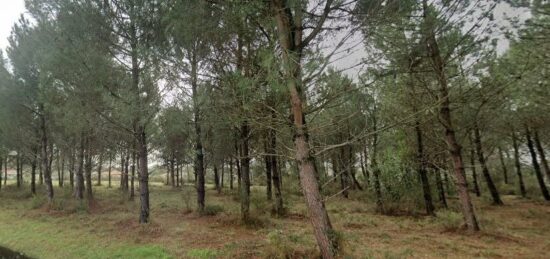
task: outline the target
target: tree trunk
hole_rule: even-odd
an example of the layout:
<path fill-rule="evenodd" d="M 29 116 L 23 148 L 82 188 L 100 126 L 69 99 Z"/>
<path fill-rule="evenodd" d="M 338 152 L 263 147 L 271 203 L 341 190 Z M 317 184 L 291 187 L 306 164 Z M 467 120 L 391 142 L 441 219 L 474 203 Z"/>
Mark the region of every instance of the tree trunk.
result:
<path fill-rule="evenodd" d="M 470 161 L 472 174 L 474 191 L 477 197 L 479 197 L 481 196 L 480 189 L 478 183 L 476 170 L 475 159 L 475 155 L 474 142 L 472 137 L 470 133 L 469 135 L 469 138 L 471 146 L 470 151 Z"/>
<path fill-rule="evenodd" d="M 265 142 L 265 153 L 264 157 L 266 172 L 266 192 L 267 200 L 270 201 L 272 200 L 272 164 L 271 166 L 272 161 L 270 152 L 269 143 L 268 137 L 266 137 Z"/>
<path fill-rule="evenodd" d="M 274 189 L 275 199 L 272 210 L 275 215 L 281 216 L 285 214 L 285 212 L 281 188 L 281 176 L 276 153 L 277 152 L 276 145 L 277 147 L 276 136 L 276 131 L 271 129 L 270 128 L 269 137 L 269 153 L 271 154 L 270 159 L 271 159 L 270 163 L 271 167 L 270 166 L 272 179 Z M 272 111 L 272 118 L 275 118 L 276 114 Z"/>
<path fill-rule="evenodd" d="M 148 167 L 148 158 L 147 141 L 146 137 L 145 130 L 142 126 L 138 126 L 138 139 L 139 161 L 138 165 L 139 169 L 139 175 L 140 183 L 139 187 L 140 193 L 140 223 L 149 223 L 149 210 L 150 212 L 149 204 Z"/>
<path fill-rule="evenodd" d="M 303 111 L 306 99 L 301 86 L 301 53 L 302 43 L 301 30 L 295 30 L 296 26 L 302 27 L 301 15 L 294 17 L 286 10 L 289 10 L 288 2 L 280 0 L 272 0 L 279 38 L 279 43 L 282 49 L 282 58 L 285 69 L 284 74 L 290 95 L 291 113 L 293 117 L 295 153 L 295 158 L 298 165 L 301 186 L 308 210 L 311 223 L 313 227 L 314 233 L 323 258 L 327 259 L 334 258 L 338 250 L 338 242 L 335 240 L 334 231 L 331 223 L 320 191 L 315 164 L 308 141 L 308 133 L 306 123 L 305 115 Z M 294 10 L 301 13 L 301 8 L 299 7 Z"/>
<path fill-rule="evenodd" d="M 124 180 L 125 192 L 127 192 L 129 191 L 130 181 L 130 167 L 129 169 L 130 163 L 130 154 L 131 152 L 129 148 L 126 153 L 124 168 Z"/>
<path fill-rule="evenodd" d="M 198 212 L 203 214 L 205 205 L 205 183 L 204 160 L 204 156 L 202 143 L 201 122 L 200 116 L 199 101 L 199 94 L 197 89 L 198 85 L 198 62 L 195 55 L 194 51 L 191 56 L 191 80 L 192 92 L 193 108 L 194 118 L 195 140 L 195 166 L 194 170 L 197 178 L 196 184 L 197 194 L 197 198 Z"/>
<path fill-rule="evenodd" d="M 84 178 L 83 174 L 84 168 L 84 155 L 85 145 L 84 134 L 82 134 L 81 139 L 80 148 L 78 152 L 78 167 L 76 171 L 75 178 L 75 198 L 81 201 L 84 197 L 83 192 L 84 194 Z"/>
<path fill-rule="evenodd" d="M 377 158 L 378 132 L 377 120 L 375 116 L 373 116 L 373 137 L 372 146 L 371 165 L 373 173 L 374 188 L 376 200 L 376 211 L 380 213 L 384 213 L 383 199 L 382 195 L 380 179 L 379 175 L 380 171 L 378 167 Z M 376 106 L 374 109 L 376 113 Z"/>
<path fill-rule="evenodd" d="M 100 186 L 102 185 L 101 181 L 101 177 L 103 164 L 103 155 L 100 153 L 99 155 L 97 169 L 97 185 Z"/>
<path fill-rule="evenodd" d="M 126 189 L 124 184 L 125 180 L 124 173 L 125 163 L 125 156 L 124 151 L 122 148 L 120 156 L 121 160 L 120 178 L 120 187 L 123 192 L 124 192 L 128 189 Z"/>
<path fill-rule="evenodd" d="M 241 153 L 240 158 L 241 156 L 241 188 L 240 193 L 241 199 L 241 220 L 244 222 L 249 222 L 250 192 L 250 168 L 249 145 L 248 141 L 249 139 L 249 127 L 248 122 L 244 121 L 241 126 L 241 147 L 240 149 Z"/>
<path fill-rule="evenodd" d="M 58 147 L 56 154 L 56 166 L 58 177 L 58 186 L 61 187 L 63 186 L 62 178 L 61 173 L 61 156 L 59 148 Z"/>
<path fill-rule="evenodd" d="M 170 174 L 171 184 L 174 189 L 176 187 L 175 170 L 175 160 L 172 154 L 172 158 L 170 160 Z"/>
<path fill-rule="evenodd" d="M 548 190 L 544 182 L 543 176 L 537 159 L 537 155 L 534 146 L 531 136 L 531 133 L 528 127 L 526 125 L 526 135 L 528 148 L 530 152 L 532 160 L 533 168 L 542 194 L 545 200 L 549 201 L 550 199 L 550 195 Z"/>
<path fill-rule="evenodd" d="M 221 187 L 219 174 L 217 165 L 214 165 L 214 176 L 215 188 L 218 194 L 222 193 L 221 192 Z"/>
<path fill-rule="evenodd" d="M 87 137 L 86 141 L 85 162 L 84 169 L 85 167 L 85 179 L 86 189 L 85 187 L 86 198 L 89 202 L 93 200 L 93 192 L 92 185 L 93 187 L 92 178 L 92 172 L 93 168 L 92 161 L 92 155 L 90 141 Z"/>
<path fill-rule="evenodd" d="M 69 167 L 69 177 L 71 190 L 74 190 L 74 179 L 76 158 L 75 157 L 76 155 L 73 148 L 70 152 Z"/>
<path fill-rule="evenodd" d="M 41 114 L 40 117 L 41 142 L 42 154 L 41 158 L 42 160 L 42 165 L 44 169 L 44 181 L 46 185 L 46 194 L 48 201 L 49 205 L 53 204 L 54 192 L 51 175 L 51 170 L 48 151 L 49 141 L 47 132 L 45 115 Z M 40 110 L 43 113 L 45 112 L 42 104 Z"/>
<path fill-rule="evenodd" d="M 499 159 L 501 164 L 502 172 L 503 170 L 504 183 L 507 184 L 509 183 L 508 179 L 508 175 L 507 168 L 504 158 L 503 152 L 501 148 L 499 147 L 498 146 Z"/>
<path fill-rule="evenodd" d="M 474 133 L 476 149 L 478 157 L 479 162 L 482 167 L 482 173 L 486 181 L 487 186 L 489 190 L 493 201 L 493 205 L 503 205 L 503 203 L 496 187 L 489 172 L 485 159 L 484 154 L 482 149 L 480 131 L 478 127 L 476 122 L 475 124 Z"/>
<path fill-rule="evenodd" d="M 435 215 L 435 209 L 432 200 L 431 191 L 429 181 L 426 170 L 426 163 L 424 155 L 422 137 L 422 132 L 420 127 L 420 123 L 418 118 L 416 118 L 415 123 L 415 129 L 417 141 L 417 171 L 420 177 L 422 186 L 424 200 L 426 212 L 429 215 Z"/>
<path fill-rule="evenodd" d="M 132 200 L 134 199 L 135 195 L 135 181 L 136 163 L 136 156 L 135 145 L 134 143 L 132 150 L 132 156 L 131 173 L 130 190 L 130 194 L 129 199 Z"/>
<path fill-rule="evenodd" d="M 525 187 L 521 170 L 521 164 L 520 159 L 519 148 L 515 131 L 512 131 L 512 137 L 514 152 L 514 158 L 516 173 L 518 177 L 518 183 L 521 196 L 525 198 L 526 196 L 526 191 Z"/>
<path fill-rule="evenodd" d="M 550 182 L 550 170 L 544 151 L 544 149 L 540 140 L 539 136 L 538 131 L 535 131 L 534 134 L 534 140 L 536 147 L 541 159 L 541 163 L 545 173 L 547 181 Z"/>
<path fill-rule="evenodd" d="M 3 156 L 2 158 L 1 156 L 0 159 L 0 191 L 2 187 L 2 182 L 3 184 L 2 179 L 3 181 L 2 177 L 2 173 L 3 173 L 1 170 L 3 167 L 2 167 L 4 160 Z M 33 194 L 36 192 L 32 191 Z M 31 188 L 32 190 L 32 185 Z"/>
<path fill-rule="evenodd" d="M 479 231 L 479 227 L 470 196 L 468 191 L 461 151 L 462 147 L 457 142 L 451 116 L 449 93 L 447 83 L 447 78 L 445 72 L 445 65 L 440 53 L 433 26 L 427 30 L 426 41 L 426 46 L 440 87 L 438 97 L 440 104 L 440 109 L 439 113 L 441 122 L 445 130 L 445 138 L 451 158 L 452 158 L 458 194 L 463 214 L 466 222 L 467 228 L 471 231 Z M 428 19 L 429 12 L 427 0 L 423 0 L 423 5 L 424 19 Z M 431 25 L 431 21 L 426 21 L 427 25 Z"/>
<path fill-rule="evenodd" d="M 233 190 L 234 186 L 234 181 L 233 164 L 233 159 L 234 158 L 230 157 L 229 163 L 229 167 L 230 183 L 229 181 L 230 186 L 230 190 Z"/>
<path fill-rule="evenodd" d="M 7 172 L 8 160 L 8 156 L 6 156 L 4 166 L 4 186 L 6 186 L 7 182 Z"/>
<path fill-rule="evenodd" d="M 38 160 L 38 148 L 34 147 L 33 148 L 33 156 L 31 164 L 31 193 L 34 195 L 36 195 L 36 171 Z M 0 167 L 1 169 L 1 164 Z"/>
<path fill-rule="evenodd" d="M 222 160 L 221 169 L 221 187 L 223 190 L 224 186 L 224 182 L 225 170 L 225 160 Z"/>
<path fill-rule="evenodd" d="M 441 173 L 439 169 L 435 169 L 436 181 L 437 191 L 438 189 L 439 200 L 441 204 L 444 208 L 448 208 L 444 186 L 441 176 Z"/>
<path fill-rule="evenodd" d="M 176 166 L 176 187 L 180 187 L 182 179 L 181 180 L 180 171 L 179 161 L 176 158 L 175 162 Z"/>
<path fill-rule="evenodd" d="M 21 177 L 19 171 L 20 171 L 19 168 L 21 165 L 22 164 L 18 162 L 21 160 L 21 155 L 18 153 L 21 153 L 21 151 L 17 151 L 17 156 L 15 156 L 15 178 L 17 182 L 17 188 L 20 188 L 21 186 Z"/>
<path fill-rule="evenodd" d="M 112 180 L 111 176 L 112 170 L 112 155 L 113 154 L 109 153 L 109 158 L 108 175 L 108 188 L 111 188 L 112 186 Z"/>

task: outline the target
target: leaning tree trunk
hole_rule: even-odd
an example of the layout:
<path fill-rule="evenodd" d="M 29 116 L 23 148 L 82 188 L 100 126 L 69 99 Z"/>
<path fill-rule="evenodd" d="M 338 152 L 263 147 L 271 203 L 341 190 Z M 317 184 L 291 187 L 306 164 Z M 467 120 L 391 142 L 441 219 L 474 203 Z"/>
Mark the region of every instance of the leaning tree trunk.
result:
<path fill-rule="evenodd" d="M 455 173 L 457 189 L 462 210 L 466 222 L 467 228 L 471 231 L 479 231 L 479 225 L 474 210 L 468 190 L 467 185 L 461 151 L 462 147 L 458 143 L 452 121 L 451 115 L 449 94 L 447 82 L 447 78 L 445 72 L 445 65 L 440 53 L 439 47 L 435 36 L 435 32 L 431 21 L 426 21 L 427 24 L 432 26 L 427 32 L 426 39 L 426 47 L 432 63 L 434 71 L 437 77 L 439 85 L 439 92 L 438 96 L 440 109 L 439 114 L 440 119 L 445 131 L 445 140 L 447 144 L 449 153 L 453 161 L 454 173 Z M 424 19 L 428 20 L 429 13 L 427 0 L 423 0 L 423 5 Z"/>
<path fill-rule="evenodd" d="M 326 259 L 334 258 L 338 250 L 338 243 L 335 239 L 335 234 L 327 212 L 325 206 L 318 181 L 314 158 L 311 153 L 308 137 L 308 133 L 304 111 L 304 107 L 306 103 L 306 97 L 302 90 L 301 67 L 301 62 L 303 45 L 302 38 L 302 32 L 301 7 L 299 6 L 294 10 L 299 13 L 294 17 L 290 10 L 289 2 L 281 0 L 272 0 L 271 2 L 277 25 L 279 43 L 282 49 L 282 55 L 284 70 L 283 72 L 290 95 L 291 113 L 293 118 L 295 153 L 295 158 L 298 165 L 301 185 L 316 239 L 321 252 L 322 257 Z M 328 1 L 327 5 L 329 8 L 332 1 Z M 324 17 L 328 16 L 328 12 L 326 12 Z M 323 22 L 320 22 L 321 27 Z"/>
<path fill-rule="evenodd" d="M 535 131 L 534 134 L 534 140 L 536 147 L 541 159 L 541 163 L 543 168 L 546 175 L 546 179 L 550 182 L 550 170 L 545 154 L 544 149 L 540 140 L 538 132 L 539 131 Z"/>
<path fill-rule="evenodd" d="M 537 156 L 531 136 L 531 133 L 528 127 L 526 125 L 526 135 L 528 148 L 530 152 L 532 160 L 532 162 L 536 177 L 543 196 L 545 200 L 549 201 L 550 199 L 550 194 L 544 182 L 539 163 L 538 164 Z"/>
<path fill-rule="evenodd" d="M 521 170 L 521 164 L 520 160 L 519 147 L 517 141 L 517 137 L 515 131 L 512 131 L 512 137 L 514 152 L 514 158 L 516 173 L 518 177 L 518 182 L 520 193 L 522 197 L 526 197 L 526 190 Z"/>
<path fill-rule="evenodd" d="M 486 181 L 487 186 L 489 190 L 493 201 L 493 205 L 504 205 L 501 199 L 495 184 L 494 183 L 488 169 L 485 159 L 482 147 L 481 140 L 480 131 L 476 121 L 474 129 L 475 144 L 479 162 L 482 167 L 482 173 Z"/>

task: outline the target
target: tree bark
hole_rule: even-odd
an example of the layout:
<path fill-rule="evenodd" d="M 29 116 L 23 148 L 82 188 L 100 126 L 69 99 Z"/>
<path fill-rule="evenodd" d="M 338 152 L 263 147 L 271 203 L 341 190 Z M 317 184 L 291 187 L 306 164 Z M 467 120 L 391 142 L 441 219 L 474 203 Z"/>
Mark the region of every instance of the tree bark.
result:
<path fill-rule="evenodd" d="M 276 131 L 271 129 L 270 129 L 268 134 L 269 138 L 268 144 L 270 157 L 271 161 L 270 162 L 270 166 L 272 179 L 274 190 L 275 200 L 273 204 L 272 210 L 275 215 L 282 216 L 285 212 L 281 188 L 281 176 L 280 171 L 278 165 L 278 161 L 276 153 L 277 151 L 276 145 L 277 147 Z M 272 118 L 275 118 L 276 114 L 272 111 Z"/>
<path fill-rule="evenodd" d="M 7 182 L 7 172 L 8 160 L 8 156 L 6 156 L 4 166 L 4 186 L 6 186 Z"/>
<path fill-rule="evenodd" d="M 194 169 L 197 179 L 196 183 L 198 212 L 203 214 L 205 206 L 205 182 L 204 161 L 204 157 L 202 141 L 201 124 L 199 104 L 199 94 L 197 89 L 198 85 L 198 62 L 196 57 L 196 53 L 192 50 L 190 62 L 191 60 L 191 80 L 192 92 L 193 108 L 194 118 L 195 140 L 195 158 Z"/>
<path fill-rule="evenodd" d="M 130 191 L 129 199 L 132 200 L 134 199 L 135 195 L 135 182 L 136 164 L 136 155 L 137 157 L 136 150 L 136 146 L 134 143 L 132 150 L 132 157 L 131 172 Z"/>
<path fill-rule="evenodd" d="M 320 191 L 315 164 L 308 141 L 308 134 L 303 106 L 305 105 L 306 99 L 301 87 L 301 69 L 302 33 L 301 29 L 297 30 L 296 28 L 302 28 L 301 14 L 301 5 L 294 9 L 299 14 L 295 17 L 287 10 L 291 10 L 289 3 L 281 0 L 272 0 L 271 2 L 275 16 L 279 38 L 279 43 L 282 48 L 283 63 L 285 67 L 284 75 L 290 93 L 291 113 L 293 117 L 295 153 L 295 158 L 298 165 L 301 185 L 303 193 L 309 213 L 311 223 L 313 227 L 315 236 L 323 258 L 327 259 L 334 258 L 338 250 L 338 243 L 334 237 L 334 231 L 324 204 Z M 331 0 L 326 4 L 330 7 Z"/>
<path fill-rule="evenodd" d="M 85 162 L 84 169 L 85 167 L 85 179 L 86 189 L 85 187 L 86 198 L 89 202 L 93 200 L 94 199 L 92 185 L 93 187 L 92 178 L 92 172 L 93 168 L 92 161 L 92 155 L 90 141 L 87 137 L 86 141 Z"/>
<path fill-rule="evenodd" d="M 221 192 L 221 187 L 219 174 L 218 170 L 218 166 L 216 165 L 214 165 L 214 176 L 215 188 L 218 194 L 222 193 Z"/>
<path fill-rule="evenodd" d="M 504 179 L 504 183 L 507 184 L 509 183 L 508 178 L 507 166 L 505 161 L 504 158 L 503 152 L 501 148 L 499 146 L 498 148 L 499 158 L 501 165 L 502 170 Z"/>
<path fill-rule="evenodd" d="M 31 165 L 31 193 L 34 195 L 36 195 L 36 170 L 38 161 L 38 149 L 37 147 L 33 147 L 33 155 Z M 1 169 L 1 164 L 0 167 Z"/>
<path fill-rule="evenodd" d="M 539 136 L 538 131 L 534 131 L 534 140 L 536 147 L 537 150 L 540 156 L 542 166 L 544 170 L 546 177 L 547 181 L 550 182 L 550 170 L 545 154 L 544 149 L 540 140 Z"/>
<path fill-rule="evenodd" d="M 481 140 L 480 131 L 478 127 L 477 122 L 475 122 L 474 133 L 476 149 L 478 157 L 479 162 L 482 167 L 482 173 L 485 179 L 486 183 L 491 195 L 493 201 L 493 205 L 504 205 L 501 199 L 498 191 L 493 181 L 488 169 L 485 159 L 482 147 Z"/>
<path fill-rule="evenodd" d="M 233 190 L 234 185 L 234 181 L 233 164 L 233 159 L 231 156 L 229 159 L 229 184 L 230 190 Z"/>
<path fill-rule="evenodd" d="M 441 56 L 435 33 L 431 19 L 429 19 L 429 13 L 427 0 L 423 0 L 423 5 L 424 19 L 429 27 L 427 31 L 426 39 L 425 43 L 440 87 L 438 97 L 440 104 L 440 110 L 439 112 L 440 120 L 445 130 L 445 138 L 451 158 L 452 158 L 458 194 L 462 210 L 468 230 L 473 231 L 479 231 L 479 226 L 467 187 L 467 185 L 461 151 L 462 147 L 458 143 L 452 122 L 450 106 L 450 102 L 447 82 L 447 78 L 445 72 L 445 64 Z"/>
<path fill-rule="evenodd" d="M 45 115 L 41 114 L 40 117 L 41 144 L 42 154 L 41 159 L 42 159 L 41 163 L 44 170 L 44 181 L 46 185 L 46 194 L 49 205 L 53 204 L 54 192 L 51 175 L 51 169 L 50 165 L 48 148 L 49 146 L 49 142 L 46 125 L 46 120 Z M 41 103 L 40 111 L 43 113 L 45 112 L 42 104 Z"/>
<path fill-rule="evenodd" d="M 537 155 L 534 146 L 530 131 L 528 127 L 526 125 L 526 135 L 528 148 L 530 152 L 532 160 L 533 167 L 543 198 L 548 201 L 550 200 L 550 194 L 544 182 L 543 176 L 541 172 L 540 166 L 537 159 Z"/>
<path fill-rule="evenodd" d="M 82 134 L 81 138 L 79 151 L 78 156 L 78 167 L 76 171 L 75 178 L 75 192 L 74 194 L 76 199 L 81 200 L 84 198 L 84 178 L 83 174 L 84 168 L 84 155 L 85 145 L 84 134 Z"/>
<path fill-rule="evenodd" d="M 436 179 L 436 185 L 438 190 L 439 200 L 441 204 L 444 208 L 448 208 L 448 204 L 446 199 L 446 195 L 444 185 L 441 176 L 441 172 L 439 169 L 435 169 Z"/>
<path fill-rule="evenodd" d="M 521 196 L 525 198 L 526 196 L 526 191 L 525 187 L 521 170 L 521 164 L 520 159 L 519 148 L 515 131 L 512 131 L 512 137 L 514 152 L 514 158 L 516 173 L 518 177 L 518 183 Z"/>
<path fill-rule="evenodd" d="M 241 138 L 240 136 L 241 144 L 241 149 L 240 147 L 241 155 L 240 154 L 241 162 L 240 160 L 241 168 L 241 188 L 240 193 L 241 199 L 241 220 L 244 222 L 248 222 L 250 218 L 249 214 L 250 200 L 250 168 L 249 145 L 249 127 L 248 122 L 244 121 L 241 126 Z"/>
<path fill-rule="evenodd" d="M 426 163 L 424 155 L 422 137 L 422 132 L 420 127 L 420 123 L 418 118 L 416 118 L 415 125 L 415 129 L 417 141 L 417 171 L 420 177 L 423 191 L 423 194 L 426 212 L 429 215 L 435 215 L 435 208 L 432 201 L 431 191 L 426 169 Z"/>
<path fill-rule="evenodd" d="M 112 169 L 112 154 L 110 152 L 112 151 L 109 151 L 109 158 L 108 175 L 108 188 L 111 188 L 112 186 L 112 175 L 111 177 Z"/>
<path fill-rule="evenodd" d="M 102 185 L 101 181 L 101 177 L 103 164 L 103 155 L 100 153 L 99 155 L 97 169 L 97 186 L 101 186 Z"/>
<path fill-rule="evenodd" d="M 480 189 L 478 184 L 476 168 L 475 159 L 475 151 L 472 145 L 472 147 L 470 150 L 470 159 L 471 167 L 473 182 L 474 191 L 477 197 L 479 197 L 481 196 Z M 472 140 L 472 144 L 473 146 L 473 142 Z"/>
<path fill-rule="evenodd" d="M 140 193 L 140 223 L 149 223 L 149 213 L 150 209 L 149 204 L 149 188 L 148 183 L 149 179 L 148 170 L 148 155 L 147 142 L 145 130 L 142 126 L 139 126 L 137 131 L 138 135 L 139 163 L 138 165 L 139 169 L 139 175 L 140 183 L 139 187 Z"/>
<path fill-rule="evenodd" d="M 272 164 L 271 166 L 272 161 L 270 152 L 271 150 L 269 146 L 270 144 L 269 136 L 269 132 L 266 137 L 264 146 L 265 150 L 264 160 L 265 162 L 266 176 L 266 196 L 268 201 L 271 201 L 272 199 Z"/>

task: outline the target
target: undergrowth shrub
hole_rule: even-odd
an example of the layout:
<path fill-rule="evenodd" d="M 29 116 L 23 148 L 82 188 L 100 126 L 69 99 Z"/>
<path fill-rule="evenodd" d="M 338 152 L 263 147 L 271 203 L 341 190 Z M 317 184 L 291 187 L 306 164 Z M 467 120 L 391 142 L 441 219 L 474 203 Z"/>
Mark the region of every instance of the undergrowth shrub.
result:
<path fill-rule="evenodd" d="M 462 226 L 463 222 L 463 216 L 459 213 L 449 210 L 440 210 L 436 212 L 436 223 L 443 227 L 446 231 L 454 231 L 458 229 Z"/>
<path fill-rule="evenodd" d="M 206 205 L 203 212 L 202 211 L 202 215 L 209 216 L 214 216 L 224 211 L 224 209 L 222 206 L 218 205 Z"/>

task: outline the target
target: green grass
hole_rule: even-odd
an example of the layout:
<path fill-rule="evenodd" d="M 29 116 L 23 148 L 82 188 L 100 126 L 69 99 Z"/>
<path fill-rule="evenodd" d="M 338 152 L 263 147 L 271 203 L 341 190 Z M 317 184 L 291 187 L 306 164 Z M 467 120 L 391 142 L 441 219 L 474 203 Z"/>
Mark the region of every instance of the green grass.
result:
<path fill-rule="evenodd" d="M 264 190 L 258 187 L 252 189 L 251 217 L 257 221 L 253 225 L 240 222 L 239 205 L 236 192 L 225 189 L 220 196 L 208 185 L 206 200 L 210 216 L 201 216 L 191 210 L 196 209 L 196 198 L 193 186 L 187 186 L 182 190 L 154 182 L 151 186 L 151 223 L 144 225 L 138 224 L 139 201 L 137 197 L 132 201 L 116 188 L 94 187 L 97 204 L 88 205 L 74 200 L 68 187 L 61 189 L 56 187 L 56 199 L 52 209 L 47 211 L 41 189 L 38 196 L 31 196 L 26 185 L 20 191 L 12 185 L 0 190 L 0 245 L 19 251 L 36 258 L 274 258 L 310 258 L 319 254 L 302 197 L 288 194 L 300 192 L 290 191 L 284 196 L 288 212 L 287 217 L 271 217 Z M 550 242 L 549 205 L 538 201 L 526 200 L 511 196 L 502 196 L 507 206 L 497 207 L 491 206 L 480 199 L 474 200 L 483 233 L 472 235 L 461 232 L 462 217 L 457 208 L 456 200 L 450 199 L 452 209 L 438 211 L 436 218 L 421 216 L 417 213 L 410 215 L 386 216 L 375 213 L 373 202 L 360 192 L 353 192 L 350 199 L 345 199 L 340 196 L 333 197 L 326 204 L 333 225 L 344 249 L 342 258 L 408 258 L 412 257 L 435 258 L 448 256 L 465 257 L 534 257 L 544 254 Z M 285 188 L 292 188 L 289 183 Z"/>

